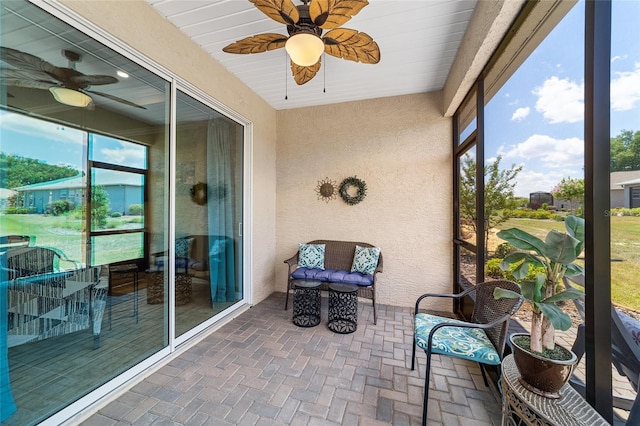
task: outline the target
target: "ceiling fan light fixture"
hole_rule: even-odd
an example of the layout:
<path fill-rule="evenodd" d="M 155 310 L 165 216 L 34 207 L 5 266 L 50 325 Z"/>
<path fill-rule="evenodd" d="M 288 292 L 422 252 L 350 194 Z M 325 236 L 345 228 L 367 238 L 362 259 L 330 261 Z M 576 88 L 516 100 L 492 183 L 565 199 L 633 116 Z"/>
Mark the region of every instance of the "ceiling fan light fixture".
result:
<path fill-rule="evenodd" d="M 92 102 L 92 98 L 85 94 L 81 92 L 71 89 L 56 86 L 49 88 L 49 90 L 57 101 L 64 104 L 71 106 L 78 107 L 86 107 Z"/>
<path fill-rule="evenodd" d="M 285 49 L 294 63 L 300 66 L 310 66 L 316 64 L 324 51 L 324 43 L 321 38 L 315 34 L 308 32 L 299 32 L 289 37 L 285 45 Z"/>

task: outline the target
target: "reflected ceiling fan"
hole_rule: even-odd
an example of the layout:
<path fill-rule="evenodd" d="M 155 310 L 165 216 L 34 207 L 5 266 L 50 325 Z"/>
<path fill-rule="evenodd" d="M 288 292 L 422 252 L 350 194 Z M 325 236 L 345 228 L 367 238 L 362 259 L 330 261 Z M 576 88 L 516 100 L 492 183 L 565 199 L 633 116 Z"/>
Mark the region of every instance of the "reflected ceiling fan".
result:
<path fill-rule="evenodd" d="M 83 107 L 91 110 L 96 109 L 93 100 L 89 94 L 96 95 L 127 105 L 137 108 L 146 109 L 145 107 L 109 94 L 87 89 L 92 86 L 119 83 L 118 79 L 112 76 L 104 75 L 86 75 L 76 70 L 75 64 L 81 60 L 80 54 L 70 50 L 62 50 L 62 54 L 68 61 L 68 68 L 57 67 L 42 59 L 33 55 L 11 48 L 0 46 L 0 59 L 14 68 L 0 67 L 0 84 L 8 86 L 42 89 L 49 90 L 58 102 L 75 107 Z"/>
<path fill-rule="evenodd" d="M 248 37 L 230 44 L 224 48 L 223 52 L 241 54 L 259 53 L 285 47 L 291 59 L 291 67 L 294 79 L 298 85 L 304 84 L 312 79 L 320 69 L 320 57 L 323 52 L 336 57 L 357 62 L 372 64 L 379 63 L 380 53 L 377 43 L 366 33 L 346 28 L 337 28 L 348 21 L 368 4 L 368 0 L 301 0 L 303 4 L 295 6 L 292 0 L 249 0 L 261 11 L 274 20 L 286 25 L 288 36 L 276 33 L 266 33 Z M 322 34 L 325 29 L 329 30 L 323 37 Z"/>

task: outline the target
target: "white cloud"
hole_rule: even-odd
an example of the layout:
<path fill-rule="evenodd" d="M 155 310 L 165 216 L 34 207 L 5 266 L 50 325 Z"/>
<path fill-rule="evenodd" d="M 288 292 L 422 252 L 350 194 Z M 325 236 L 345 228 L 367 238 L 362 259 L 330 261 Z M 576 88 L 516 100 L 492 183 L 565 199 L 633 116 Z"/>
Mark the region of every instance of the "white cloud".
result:
<path fill-rule="evenodd" d="M 81 145 L 84 143 L 83 131 L 78 130 L 42 120 L 34 119 L 23 115 L 6 112 L 0 112 L 0 120 L 3 130 L 10 130 L 28 136 L 35 137 L 39 139 L 45 139 L 61 143 L 65 143 Z"/>
<path fill-rule="evenodd" d="M 618 60 L 622 60 L 627 58 L 629 56 L 626 54 L 621 56 L 619 55 L 613 56 L 611 59 L 611 63 L 612 63 Z"/>
<path fill-rule="evenodd" d="M 511 120 L 521 121 L 522 120 L 528 116 L 530 112 L 530 108 L 528 107 L 521 107 L 516 109 L 512 116 Z"/>
<path fill-rule="evenodd" d="M 558 123 L 567 122 L 571 123 L 583 120 L 584 112 L 584 91 L 583 84 L 576 83 L 567 79 L 561 79 L 554 76 L 544 81 L 543 85 L 536 88 L 532 93 L 539 97 L 535 106 L 537 111 L 541 113 L 551 123 Z"/>
<path fill-rule="evenodd" d="M 558 139 L 545 135 L 536 135 L 531 136 L 526 140 L 516 145 L 504 149 L 504 158 L 523 159 L 524 163 L 531 166 L 533 162 L 539 162 L 542 168 L 559 168 L 564 169 L 577 166 L 581 167 L 584 163 L 584 141 L 576 137 L 565 139 Z"/>
<path fill-rule="evenodd" d="M 562 178 L 568 176 L 563 170 L 546 171 L 542 172 L 540 171 L 530 170 L 525 166 L 521 172 L 516 176 L 517 183 L 514 190 L 515 196 L 528 197 L 530 193 L 540 191 L 549 192 L 560 182 Z"/>
<path fill-rule="evenodd" d="M 101 154 L 110 162 L 116 164 L 132 165 L 132 163 L 139 164 L 140 160 L 144 160 L 145 156 L 145 148 L 134 144 L 129 143 L 121 144 L 121 148 L 117 149 L 107 148 L 100 150 Z"/>
<path fill-rule="evenodd" d="M 636 103 L 640 104 L 640 63 L 635 63 L 635 70 L 627 72 L 614 72 L 612 77 L 611 86 L 611 108 L 616 111 L 626 111 L 634 108 Z"/>

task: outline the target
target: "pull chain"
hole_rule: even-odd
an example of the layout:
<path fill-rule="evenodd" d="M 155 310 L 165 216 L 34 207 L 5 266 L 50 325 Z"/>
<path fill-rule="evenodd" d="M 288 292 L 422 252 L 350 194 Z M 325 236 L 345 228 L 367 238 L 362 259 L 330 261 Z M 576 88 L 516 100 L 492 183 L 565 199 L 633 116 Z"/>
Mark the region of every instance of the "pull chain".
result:
<path fill-rule="evenodd" d="M 285 100 L 288 100 L 288 88 L 287 69 L 287 54 L 285 50 L 285 74 L 284 72 L 285 78 Z"/>
<path fill-rule="evenodd" d="M 323 52 L 323 60 L 324 64 L 323 69 L 323 93 L 326 93 L 326 69 L 327 65 L 326 60 L 326 52 Z"/>

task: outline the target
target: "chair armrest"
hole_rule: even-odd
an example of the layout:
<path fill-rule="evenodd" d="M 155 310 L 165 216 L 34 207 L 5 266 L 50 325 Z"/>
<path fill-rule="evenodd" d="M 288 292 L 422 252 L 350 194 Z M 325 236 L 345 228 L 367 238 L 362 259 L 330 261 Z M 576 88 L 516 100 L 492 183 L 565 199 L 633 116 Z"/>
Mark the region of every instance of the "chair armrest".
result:
<path fill-rule="evenodd" d="M 460 293 L 456 294 L 445 294 L 429 293 L 421 295 L 417 300 L 415 304 L 415 308 L 414 315 L 419 312 L 419 305 L 422 300 L 429 297 L 448 298 L 459 299 L 476 290 L 474 285 L 474 287 L 469 288 Z"/>
<path fill-rule="evenodd" d="M 82 263 L 79 261 L 72 259 L 71 259 L 61 250 L 57 248 L 53 247 L 46 247 L 48 248 L 55 252 L 56 254 L 60 259 L 61 260 L 66 262 L 73 263 L 76 269 L 82 269 L 83 267 Z"/>
<path fill-rule="evenodd" d="M 288 266 L 288 275 L 290 278 L 291 273 L 293 272 L 294 268 L 298 263 L 298 252 L 296 252 L 296 254 L 289 258 L 284 261 Z"/>
<path fill-rule="evenodd" d="M 284 260 L 284 263 L 286 263 L 290 266 L 296 265 L 298 262 L 298 253 L 296 252 L 297 253 L 288 259 Z"/>

